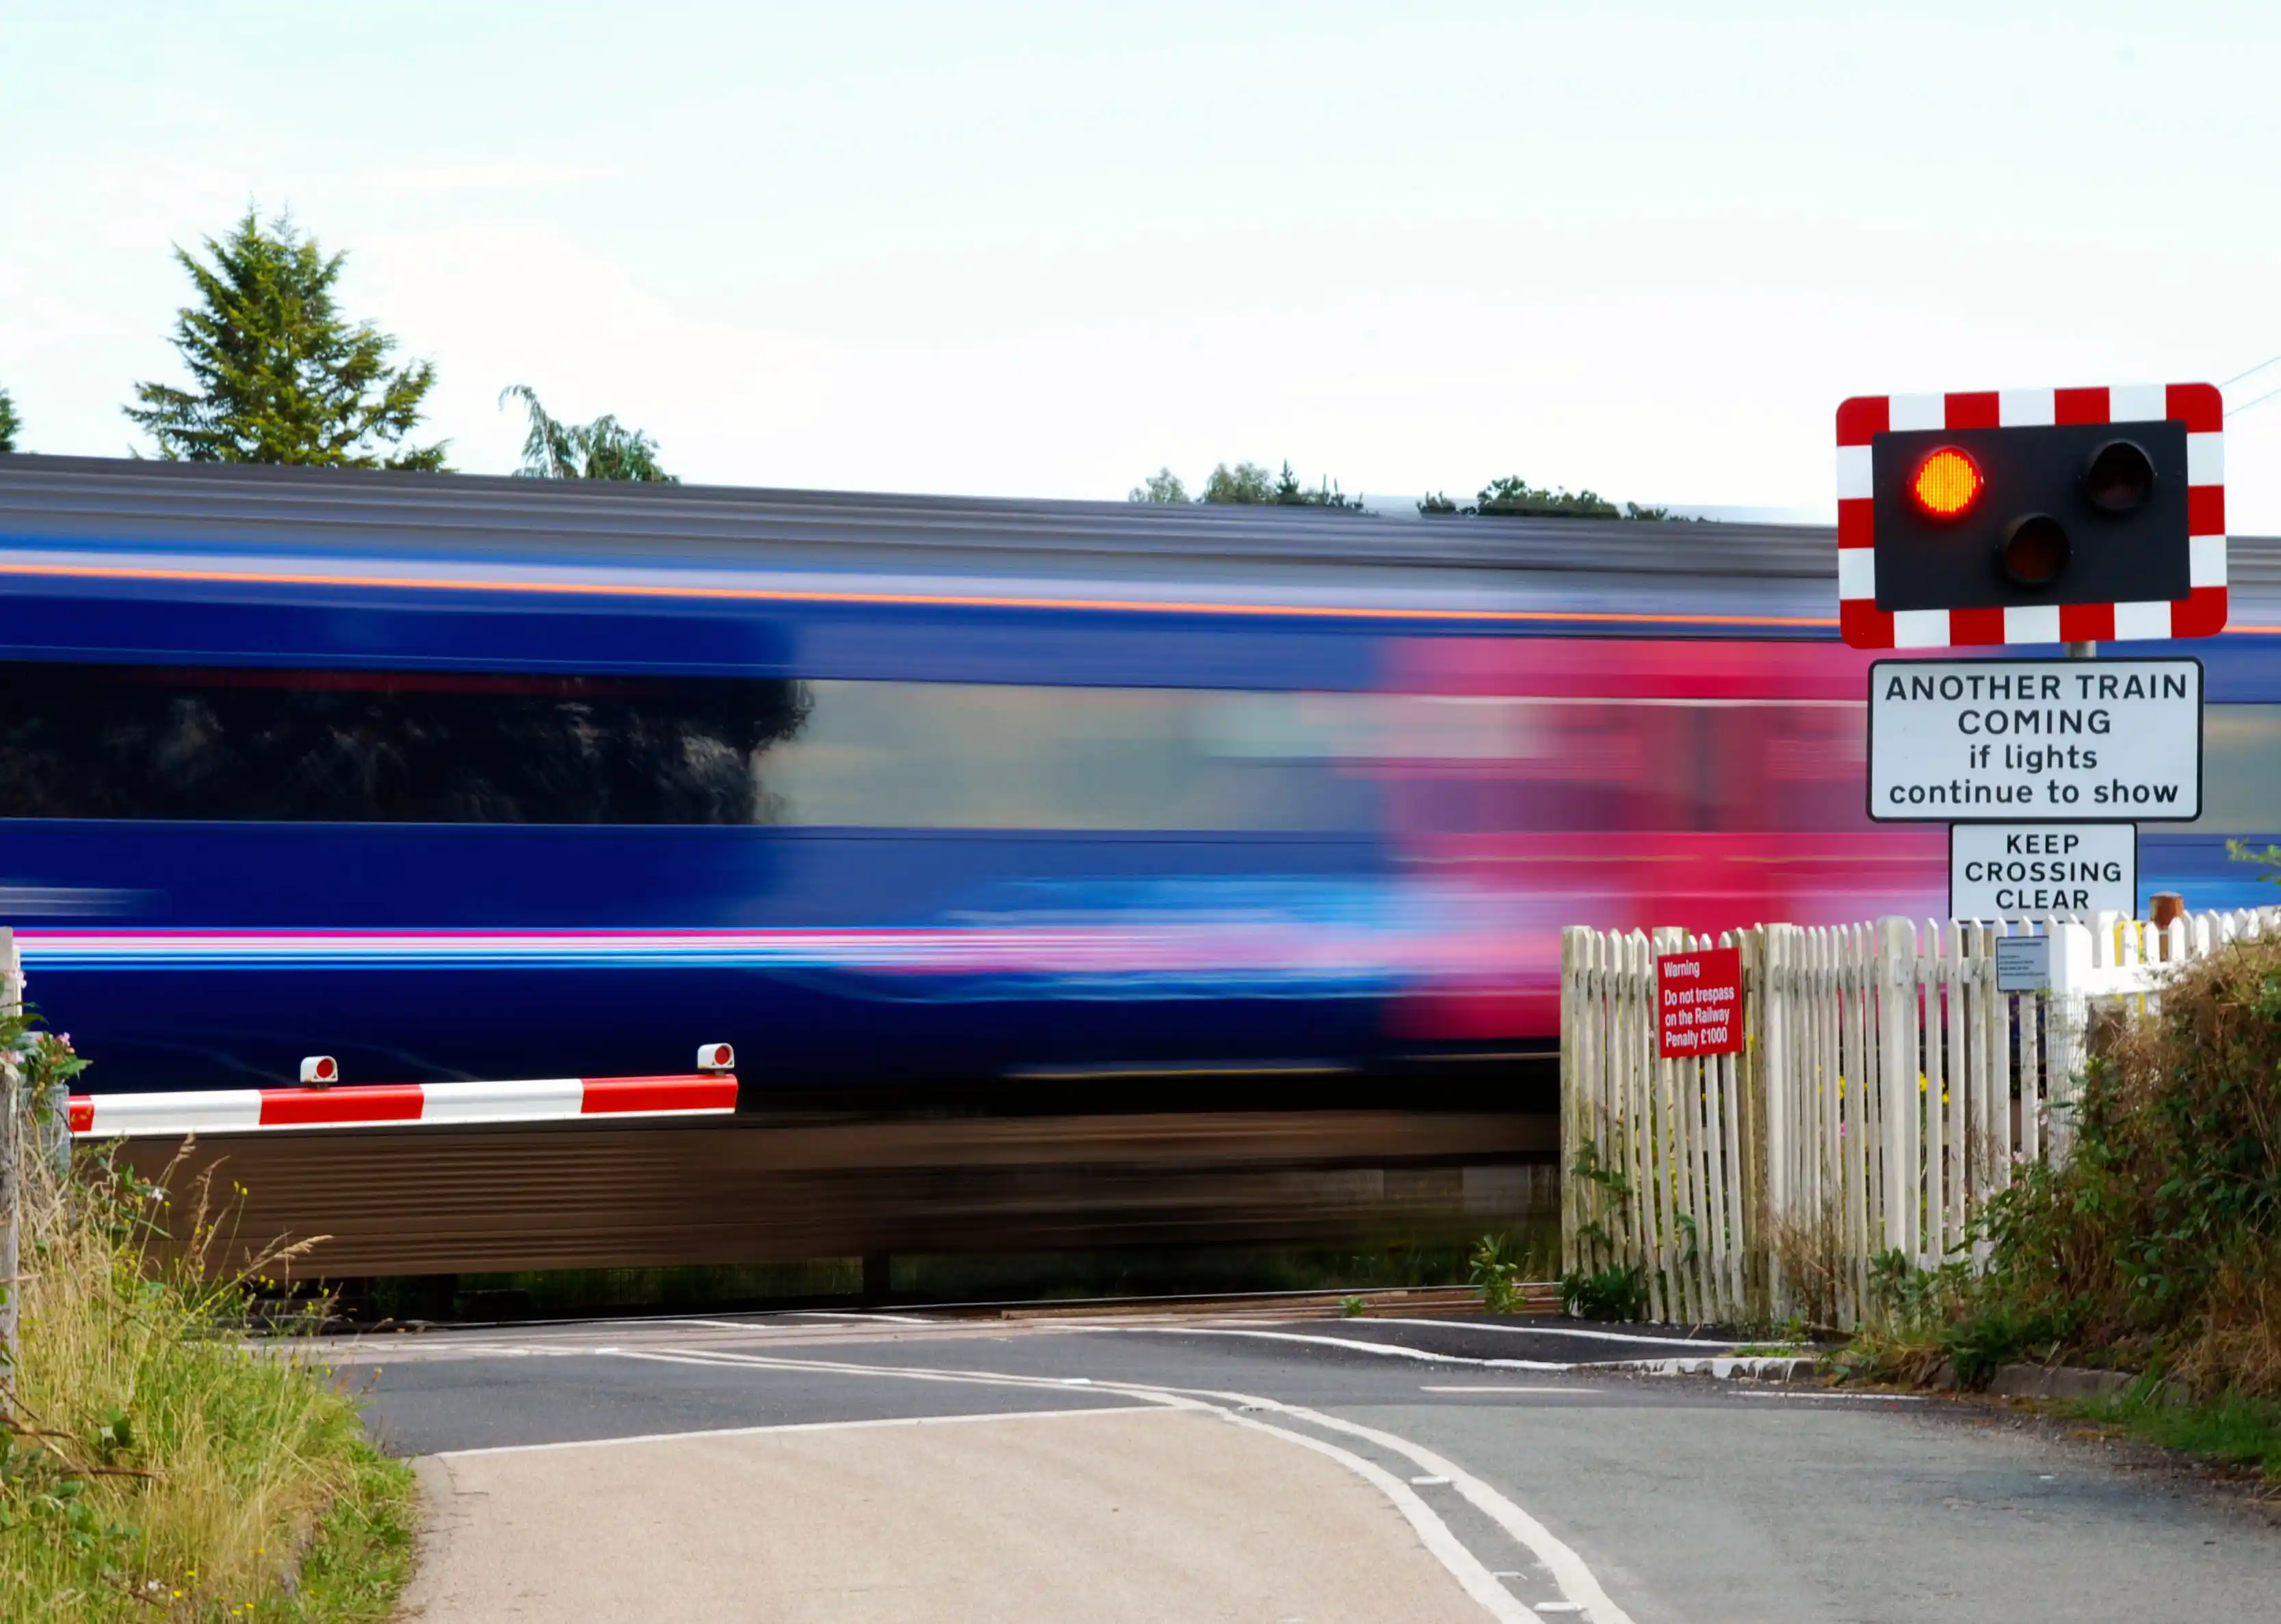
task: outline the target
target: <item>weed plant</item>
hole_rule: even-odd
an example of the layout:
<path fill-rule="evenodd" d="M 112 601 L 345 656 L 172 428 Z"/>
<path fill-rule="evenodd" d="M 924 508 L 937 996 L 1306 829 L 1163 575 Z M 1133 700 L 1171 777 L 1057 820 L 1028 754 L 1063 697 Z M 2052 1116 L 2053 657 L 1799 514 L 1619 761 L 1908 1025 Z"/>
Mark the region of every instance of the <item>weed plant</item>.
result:
<path fill-rule="evenodd" d="M 250 1348 L 245 1338 L 256 1277 L 215 1280 L 206 1266 L 229 1242 L 208 1184 L 151 1187 L 110 1166 L 86 1164 L 67 1180 L 34 1165 L 26 1177 L 20 1338 L 11 1407 L 0 1420 L 0 1620 L 58 1624 L 135 1620 L 375 1620 L 386 1617 L 410 1566 L 414 1500 L 407 1469 L 380 1456 L 366 1440 L 355 1406 L 311 1352 L 286 1355 Z M 35 1073 L 69 1056 L 60 1040 L 41 1034 L 24 1046 Z M 298 1248 L 277 1248 L 258 1266 L 273 1274 L 289 1266 Z"/>
<path fill-rule="evenodd" d="M 2155 1013 L 2116 1026 L 2087 1071 L 2069 1127 L 2074 1147 L 2063 1166 L 2022 1165 L 1983 1210 L 1986 1268 L 1976 1274 L 1960 1260 L 1936 1272 L 1914 1272 L 1893 1256 L 1872 1270 L 1869 1324 L 1840 1363 L 1849 1376 L 1923 1380 L 1945 1367 L 1961 1385 L 1981 1385 L 2004 1361 L 2074 1362 L 2147 1373 L 2139 1395 L 2107 1407 L 2134 1430 L 2192 1447 L 2192 1439 L 2223 1440 L 2225 1458 L 2281 1465 L 2281 941 L 2242 942 L 2179 970 L 2166 985 Z"/>

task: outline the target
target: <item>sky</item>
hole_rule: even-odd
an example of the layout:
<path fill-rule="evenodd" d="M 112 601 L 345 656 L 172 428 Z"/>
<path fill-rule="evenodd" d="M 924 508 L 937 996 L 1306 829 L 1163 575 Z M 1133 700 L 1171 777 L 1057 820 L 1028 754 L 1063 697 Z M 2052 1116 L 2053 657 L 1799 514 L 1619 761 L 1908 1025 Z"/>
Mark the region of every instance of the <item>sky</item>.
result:
<path fill-rule="evenodd" d="M 0 0 L 0 370 L 32 451 L 120 456 L 142 444 L 119 410 L 137 380 L 182 380 L 166 334 L 189 287 L 169 249 L 223 233 L 249 204 L 292 216 L 349 260 L 341 298 L 438 367 L 430 423 L 462 470 L 510 471 L 522 435 L 499 391 L 527 383 L 561 418 L 613 414 L 655 437 L 666 466 L 694 482 L 1113 499 L 1161 465 L 1196 484 L 1216 460 L 1250 459 L 1371 492 L 1470 491 L 1504 473 L 1644 502 L 1832 512 L 1831 411 L 1852 393 L 2231 377 L 2281 353 L 2281 4 L 899 4 L 197 6 Z M 2231 528 L 2281 533 L 2281 398 L 2229 421 Z M 2230 408 L 2281 385 L 2279 364 L 2228 388 Z"/>

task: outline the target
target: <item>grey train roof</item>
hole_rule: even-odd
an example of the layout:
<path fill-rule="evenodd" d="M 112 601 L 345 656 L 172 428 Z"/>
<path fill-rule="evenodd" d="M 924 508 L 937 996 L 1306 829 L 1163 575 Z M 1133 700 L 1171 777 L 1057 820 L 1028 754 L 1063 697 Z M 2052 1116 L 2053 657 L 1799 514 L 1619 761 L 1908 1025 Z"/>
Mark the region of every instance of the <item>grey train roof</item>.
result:
<path fill-rule="evenodd" d="M 1407 515 L 1296 507 L 1181 506 L 817 491 L 16 455 L 0 457 L 0 545 L 13 550 L 105 545 L 577 566 L 602 562 L 708 571 L 870 572 L 933 579 L 1202 584 L 1226 592 L 1271 584 L 1344 597 L 1430 583 L 1442 598 L 1482 592 L 1560 607 L 1612 607 L 1641 613 L 1835 617 L 1835 535 L 1829 527 L 1719 522 Z M 2230 566 L 2237 622 L 2281 620 L 2281 540 L 2234 537 Z"/>

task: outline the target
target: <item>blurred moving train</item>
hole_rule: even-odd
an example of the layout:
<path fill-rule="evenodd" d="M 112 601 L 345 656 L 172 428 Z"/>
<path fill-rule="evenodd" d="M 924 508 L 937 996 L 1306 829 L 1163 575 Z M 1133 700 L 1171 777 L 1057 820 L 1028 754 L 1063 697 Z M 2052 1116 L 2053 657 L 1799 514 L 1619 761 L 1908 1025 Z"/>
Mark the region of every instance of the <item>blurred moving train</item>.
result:
<path fill-rule="evenodd" d="M 1836 640 L 1833 540 L 1827 530 L 1729 525 L 1374 516 L 1342 511 L 969 500 L 0 456 L 0 919 L 19 930 L 35 1001 L 97 1052 L 104 1089 L 290 1082 L 303 1054 L 335 1054 L 351 1081 L 650 1071 L 678 1066 L 699 1040 L 732 1040 L 746 1063 L 746 1096 L 894 1084 L 943 1094 L 1016 1086 L 1068 1109 L 1159 1094 L 1226 1104 L 1434 1103 L 1492 1060 L 1545 1051 L 1556 1039 L 1558 932 L 1564 924 L 1727 925 L 1945 912 L 1945 831 L 1865 817 L 1864 665 Z M 2255 894 L 2224 838 L 2281 838 L 2281 588 L 2271 544 L 2235 541 L 2233 632 L 2202 645 L 2211 700 L 2203 819 L 2146 831 L 2141 885 L 2219 907 Z"/>

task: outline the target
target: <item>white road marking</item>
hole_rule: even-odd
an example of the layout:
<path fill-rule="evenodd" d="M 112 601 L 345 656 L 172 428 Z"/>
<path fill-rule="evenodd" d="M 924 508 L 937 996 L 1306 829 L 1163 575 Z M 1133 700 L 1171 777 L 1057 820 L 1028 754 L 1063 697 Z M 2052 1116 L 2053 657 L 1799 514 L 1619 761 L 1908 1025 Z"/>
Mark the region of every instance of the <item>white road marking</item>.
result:
<path fill-rule="evenodd" d="M 1477 1604 L 1499 1624 L 1519 1624 L 1532 1617 L 1414 1489 L 1366 1458 L 1326 1441 L 1256 1419 L 1250 1415 L 1221 1410 L 1217 1412 L 1230 1424 L 1264 1432 L 1333 1459 L 1379 1489 L 1405 1518 L 1427 1549 Z"/>
<path fill-rule="evenodd" d="M 1701 1338 L 1685 1338 L 1595 1330 L 1579 1326 L 1495 1324 L 1487 1322 L 1450 1321 L 1405 1317 L 1378 1322 L 1388 1325 L 1422 1326 L 1464 1330 L 1481 1330 L 1510 1334 L 1537 1335 L 1653 1345 L 1691 1348 L 1699 1350 L 1722 1349 L 1746 1344 L 1736 1342 Z"/>
<path fill-rule="evenodd" d="M 1800 1389 L 1739 1388 L 1734 1389 L 1740 1396 L 1814 1400 L 1844 1400 L 1911 1403 L 1924 1402 L 1924 1395 L 1818 1389 Z"/>
<path fill-rule="evenodd" d="M 924 1427 L 993 1421 L 1146 1414 L 1156 1412 L 1148 1404 L 1138 1403 L 1095 1407 L 779 1424 L 639 1435 L 514 1445 L 487 1446 L 439 1452 L 442 1458 L 456 1459 L 473 1457 L 558 1451 L 677 1441 L 818 1432 Z M 660 1356 L 631 1353 L 624 1357 L 657 1359 Z"/>
<path fill-rule="evenodd" d="M 878 1311 L 787 1311 L 789 1317 L 854 1320 L 861 1322 L 882 1322 L 906 1325 L 930 1326 L 938 1323 L 926 1318 Z"/>
<path fill-rule="evenodd" d="M 1581 1556 L 1499 1491 L 1438 1454 L 1391 1434 L 1272 1398 L 1224 1391 L 1099 1380 L 1094 1388 L 1173 1405 L 1197 1398 L 1241 1408 L 1218 1411 L 1232 1424 L 1258 1427 L 1345 1463 L 1386 1492 L 1461 1584 L 1501 1621 L 1512 1616 L 1501 1610 L 1512 1598 L 1499 1587 L 1495 1605 L 1465 1581 L 1465 1566 L 1495 1581 L 1412 1490 L 1366 1459 L 1301 1432 L 1254 1418 L 1269 1412 L 1368 1441 L 1404 1457 L 1433 1475 L 1444 1476 L 1473 1505 L 1524 1547 L 1551 1574 L 1557 1588 L 1596 1624 L 1634 1624 L 1629 1615 L 1609 1597 Z M 890 1374 L 913 1380 L 1059 1389 L 1058 1379 L 992 1373 L 904 1367 L 690 1349 L 661 1353 L 622 1356 L 689 1363 L 877 1377 Z M 1442 1529 L 1438 1538 L 1427 1538 L 1418 1514 Z"/>
<path fill-rule="evenodd" d="M 1451 1385 L 1422 1384 L 1419 1390 L 1423 1392 L 1450 1394 L 1598 1395 L 1604 1390 L 1597 1388 L 1549 1385 Z"/>
<path fill-rule="evenodd" d="M 1563 1372 L 1579 1368 L 1574 1363 L 1475 1357 L 1439 1353 L 1396 1344 L 1307 1334 L 1242 1329 L 1166 1326 L 1145 1326 L 1086 1327 L 1094 1331 L 1129 1334 L 1146 1334 L 1244 1338 L 1340 1348 L 1381 1357 L 1410 1359 L 1418 1362 L 1490 1368 Z"/>

